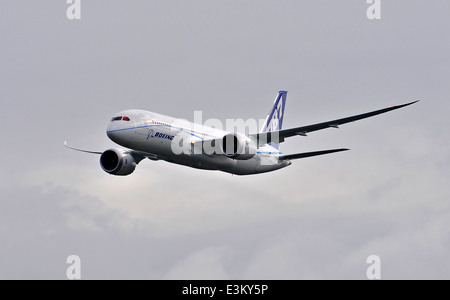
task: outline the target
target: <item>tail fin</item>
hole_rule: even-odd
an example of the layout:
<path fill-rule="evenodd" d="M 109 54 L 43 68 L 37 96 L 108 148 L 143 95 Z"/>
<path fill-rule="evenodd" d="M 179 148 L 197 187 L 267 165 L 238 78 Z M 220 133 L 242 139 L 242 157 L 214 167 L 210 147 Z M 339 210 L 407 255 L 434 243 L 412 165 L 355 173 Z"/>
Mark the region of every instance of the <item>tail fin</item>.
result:
<path fill-rule="evenodd" d="M 287 91 L 279 91 L 279 92 L 274 102 L 273 108 L 268 115 L 260 131 L 261 132 L 269 132 L 281 130 L 284 116 L 285 104 L 286 103 Z M 269 143 L 269 144 L 277 149 L 279 148 L 279 144 Z"/>

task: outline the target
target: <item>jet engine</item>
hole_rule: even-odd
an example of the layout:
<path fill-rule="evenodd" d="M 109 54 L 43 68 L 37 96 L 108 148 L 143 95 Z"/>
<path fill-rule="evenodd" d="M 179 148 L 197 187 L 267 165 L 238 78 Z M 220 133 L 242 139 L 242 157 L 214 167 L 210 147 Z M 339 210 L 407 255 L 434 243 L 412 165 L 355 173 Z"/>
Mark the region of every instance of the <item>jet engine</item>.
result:
<path fill-rule="evenodd" d="M 225 135 L 222 139 L 221 149 L 224 155 L 230 158 L 241 160 L 247 160 L 253 158 L 256 154 L 256 145 L 249 138 L 245 136 L 240 134 L 235 133 L 233 134 L 229 134 Z"/>
<path fill-rule="evenodd" d="M 122 176 L 129 175 L 135 170 L 136 166 L 143 158 L 138 158 L 134 157 L 127 151 L 120 149 L 110 149 L 105 151 L 101 155 L 100 160 L 100 164 L 103 170 L 108 173 L 114 175 L 118 175 Z"/>

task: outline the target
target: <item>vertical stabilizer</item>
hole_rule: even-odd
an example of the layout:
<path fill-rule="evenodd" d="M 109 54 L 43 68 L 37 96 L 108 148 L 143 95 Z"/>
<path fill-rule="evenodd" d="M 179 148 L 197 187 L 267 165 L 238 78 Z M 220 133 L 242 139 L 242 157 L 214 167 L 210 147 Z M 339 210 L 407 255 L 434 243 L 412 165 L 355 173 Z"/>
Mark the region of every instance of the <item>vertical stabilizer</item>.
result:
<path fill-rule="evenodd" d="M 269 113 L 260 131 L 261 132 L 269 132 L 278 131 L 282 129 L 282 125 L 283 121 L 285 108 L 287 93 L 287 91 L 279 91 L 279 92 L 274 102 L 273 108 Z M 273 143 L 272 142 L 268 144 L 279 150 L 279 144 Z"/>

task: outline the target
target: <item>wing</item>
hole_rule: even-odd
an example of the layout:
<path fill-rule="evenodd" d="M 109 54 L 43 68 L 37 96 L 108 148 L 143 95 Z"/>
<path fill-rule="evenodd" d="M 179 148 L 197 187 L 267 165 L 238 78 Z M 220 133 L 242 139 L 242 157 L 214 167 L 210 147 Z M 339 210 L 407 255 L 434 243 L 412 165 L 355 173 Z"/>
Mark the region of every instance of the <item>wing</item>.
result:
<path fill-rule="evenodd" d="M 66 141 L 64 141 L 64 146 L 70 149 L 78 151 L 92 154 L 96 154 L 101 155 L 103 152 L 92 151 L 84 150 L 72 147 L 68 145 Z"/>
<path fill-rule="evenodd" d="M 139 151 L 135 150 L 130 150 L 130 153 L 135 156 L 146 158 L 151 159 L 149 160 L 157 161 L 164 158 L 161 157 L 157 155 L 146 152 Z"/>
<path fill-rule="evenodd" d="M 299 127 L 270 132 L 263 132 L 255 134 L 251 134 L 250 137 L 254 138 L 258 141 L 260 145 L 273 141 L 284 142 L 285 138 L 299 135 L 302 136 L 306 136 L 307 133 L 328 128 L 338 128 L 338 126 L 344 124 L 371 117 L 408 106 L 419 101 L 415 101 L 410 103 L 390 107 L 366 113 L 343 118 L 321 123 Z"/>
<path fill-rule="evenodd" d="M 130 154 L 138 161 L 140 161 L 145 158 L 156 161 L 160 159 L 162 159 L 158 156 L 150 153 L 140 151 L 132 150 L 125 151 Z M 87 153 L 100 155 L 104 153 L 102 152 L 85 150 L 69 146 L 65 140 L 64 142 L 64 146 L 68 148 L 73 150 L 82 152 Z"/>

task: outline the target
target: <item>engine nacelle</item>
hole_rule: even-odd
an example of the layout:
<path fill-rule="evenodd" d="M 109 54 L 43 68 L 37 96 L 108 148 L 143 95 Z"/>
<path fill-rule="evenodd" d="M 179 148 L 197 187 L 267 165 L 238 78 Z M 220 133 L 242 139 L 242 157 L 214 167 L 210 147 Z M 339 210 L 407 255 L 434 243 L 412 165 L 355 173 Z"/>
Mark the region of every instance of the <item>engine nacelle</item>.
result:
<path fill-rule="evenodd" d="M 231 158 L 239 160 L 247 160 L 253 158 L 256 154 L 256 145 L 247 137 L 240 134 L 235 133 L 233 134 L 229 134 L 225 135 L 222 139 L 221 149 L 224 155 Z"/>
<path fill-rule="evenodd" d="M 131 174 L 135 170 L 137 163 L 141 160 L 137 161 L 130 153 L 121 149 L 110 149 L 103 152 L 100 158 L 100 164 L 103 170 L 108 173 L 114 175 L 118 175 L 123 176 Z"/>

